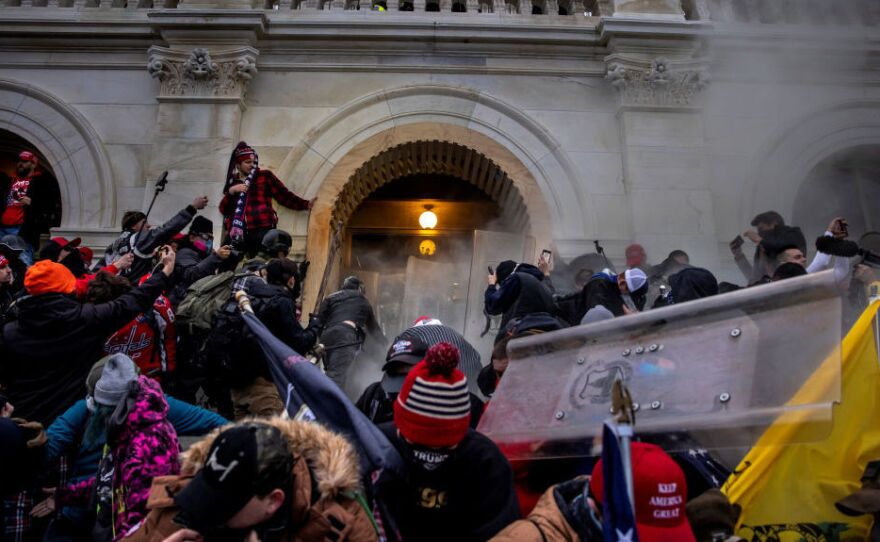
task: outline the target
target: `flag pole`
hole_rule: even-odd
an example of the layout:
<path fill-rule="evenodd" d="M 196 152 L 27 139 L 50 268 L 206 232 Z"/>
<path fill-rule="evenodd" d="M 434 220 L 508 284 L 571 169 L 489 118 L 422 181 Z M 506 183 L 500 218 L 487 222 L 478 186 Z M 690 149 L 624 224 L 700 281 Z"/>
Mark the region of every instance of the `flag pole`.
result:
<path fill-rule="evenodd" d="M 632 399 L 629 391 L 621 380 L 617 379 L 613 384 L 612 393 L 612 406 L 615 417 L 615 427 L 619 443 L 622 461 L 624 468 L 624 476 L 627 488 L 627 492 L 631 506 L 635 509 L 633 476 L 631 456 L 631 443 L 633 435 L 633 426 L 635 422 L 635 416 Z"/>

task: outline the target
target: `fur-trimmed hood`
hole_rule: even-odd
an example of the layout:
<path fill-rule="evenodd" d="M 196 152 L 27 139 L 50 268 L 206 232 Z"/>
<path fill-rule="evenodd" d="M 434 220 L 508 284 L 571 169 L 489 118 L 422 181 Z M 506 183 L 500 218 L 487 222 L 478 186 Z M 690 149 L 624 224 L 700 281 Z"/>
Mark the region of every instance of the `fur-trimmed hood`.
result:
<path fill-rule="evenodd" d="M 249 418 L 239 421 L 235 425 L 252 422 L 264 423 L 277 427 L 287 439 L 290 448 L 294 455 L 305 459 L 321 498 L 335 498 L 344 492 L 351 492 L 360 490 L 359 462 L 355 449 L 344 437 L 331 431 L 318 423 L 287 419 L 278 416 L 270 418 Z M 228 425 L 214 430 L 189 448 L 182 456 L 182 475 L 192 475 L 203 467 L 212 443 L 219 433 L 233 426 Z"/>

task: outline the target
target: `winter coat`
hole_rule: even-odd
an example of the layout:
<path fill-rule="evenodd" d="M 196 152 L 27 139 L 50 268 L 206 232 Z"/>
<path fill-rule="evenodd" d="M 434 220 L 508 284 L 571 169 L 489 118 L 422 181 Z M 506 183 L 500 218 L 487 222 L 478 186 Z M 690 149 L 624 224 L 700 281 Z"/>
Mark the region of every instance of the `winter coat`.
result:
<path fill-rule="evenodd" d="M 115 420 L 116 412 L 108 423 L 108 441 L 105 450 L 112 451 L 112 470 L 99 468 L 98 475 L 70 485 L 58 491 L 56 498 L 59 505 L 83 505 L 95 498 L 99 478 L 112 473 L 110 502 L 113 533 L 113 540 L 120 540 L 134 527 L 138 525 L 147 513 L 147 503 L 153 478 L 176 474 L 180 471 L 179 457 L 180 447 L 175 431 L 167 418 L 168 408 L 163 392 L 157 382 L 147 376 L 140 376 L 127 401 L 128 405 L 123 419 Z"/>
<path fill-rule="evenodd" d="M 513 273 L 506 278 L 496 287 L 492 285 L 488 286 L 484 296 L 484 306 L 487 313 L 491 315 L 503 314 L 499 333 L 496 341 L 503 336 L 505 328 L 512 319 L 534 313 L 548 313 L 554 315 L 558 313 L 550 288 L 543 283 L 544 275 L 537 267 L 529 264 L 520 264 Z"/>
<path fill-rule="evenodd" d="M 154 302 L 152 309 L 138 315 L 130 322 L 108 338 L 104 345 L 104 354 L 123 353 L 134 361 L 142 373 L 155 379 L 161 384 L 167 385 L 167 375 L 173 373 L 176 365 L 176 352 L 177 336 L 174 313 L 169 300 L 161 294 Z"/>
<path fill-rule="evenodd" d="M 89 415 L 85 400 L 79 400 L 52 423 L 46 431 L 48 438 L 44 463 L 49 468 L 53 462 L 63 455 L 74 452 L 69 469 L 69 480 L 76 482 L 92 476 L 97 470 L 103 447 L 106 442 L 106 434 L 87 446 L 82 439 L 88 423 Z M 165 395 L 165 399 L 168 405 L 168 420 L 179 436 L 203 435 L 214 429 L 229 424 L 228 420 L 216 413 Z"/>
<path fill-rule="evenodd" d="M 140 232 L 126 230 L 106 249 L 103 265 L 108 265 L 123 255 L 133 251 L 134 261 L 130 268 L 121 273 L 133 283 L 137 283 L 143 276 L 149 274 L 153 264 L 152 253 L 159 247 L 170 242 L 175 235 L 184 229 L 189 222 L 193 219 L 197 212 L 193 205 L 189 205 L 163 224 Z"/>
<path fill-rule="evenodd" d="M 535 507 L 527 518 L 512 523 L 491 539 L 491 542 L 602 542 L 602 532 L 596 515 L 588 515 L 584 506 L 576 499 L 583 494 L 584 485 L 588 483 L 588 477 L 582 477 L 565 483 L 552 486 L 543 494 Z"/>
<path fill-rule="evenodd" d="M 284 434 L 294 456 L 293 487 L 286 491 L 290 504 L 288 528 L 275 539 L 296 542 L 372 542 L 378 539 L 370 513 L 359 503 L 360 479 L 357 452 L 345 438 L 316 423 L 292 420 L 277 417 L 257 420 L 275 426 Z M 159 542 L 184 527 L 173 520 L 180 513 L 173 499 L 189 482 L 191 478 L 206 462 L 211 444 L 221 431 L 217 430 L 194 445 L 183 455 L 182 475 L 158 478 L 154 482 L 147 506 L 150 511 L 141 527 L 125 540 L 133 542 Z"/>
<path fill-rule="evenodd" d="M 576 316 L 578 324 L 589 309 L 601 305 L 610 311 L 615 317 L 624 315 L 624 302 L 617 283 L 615 280 L 609 280 L 608 275 L 598 274 L 593 277 L 583 288 L 579 302 Z"/>
<path fill-rule="evenodd" d="M 32 178 L 26 194 L 32 201 L 31 205 L 25 207 L 24 220 L 18 235 L 24 239 L 27 243 L 34 247 L 39 246 L 39 236 L 51 228 L 59 225 L 61 216 L 61 201 L 57 183 L 53 178 L 43 174 L 35 174 Z M 8 193 L 12 183 L 12 178 L 0 172 L 0 216 L 6 211 Z"/>
<path fill-rule="evenodd" d="M 169 279 L 160 271 L 138 287 L 110 302 L 101 304 L 80 303 L 70 295 L 52 293 L 26 297 L 17 302 L 18 319 L 3 326 L 0 332 L 0 374 L 6 380 L 9 400 L 23 417 L 47 425 L 83 396 L 85 379 L 92 365 L 102 357 L 104 343 L 107 337 L 140 313 L 148 309 L 166 286 Z"/>
<path fill-rule="evenodd" d="M 191 247 L 183 247 L 178 250 L 176 257 L 173 279 L 174 288 L 168 296 L 173 307 L 177 307 L 186 295 L 186 291 L 189 286 L 200 279 L 213 274 L 222 266 L 223 260 L 216 254 L 206 255 Z"/>
<path fill-rule="evenodd" d="M 678 304 L 711 296 L 718 294 L 718 282 L 712 273 L 705 269 L 693 267 L 682 270 L 669 278 L 670 290 L 668 304 Z"/>
<path fill-rule="evenodd" d="M 304 329 L 296 318 L 295 301 L 287 288 L 281 286 L 268 284 L 258 278 L 247 280 L 245 289 L 249 296 L 256 315 L 275 337 L 297 352 L 304 354 L 313 347 L 317 341 L 318 331 L 318 323 L 314 322 Z M 232 385 L 236 388 L 241 388 L 251 383 L 259 376 L 271 381 L 272 377 L 261 348 L 239 316 L 239 310 L 235 301 L 229 301 L 220 311 L 235 310 L 234 322 L 242 328 L 241 335 L 247 338 L 234 347 L 232 358 Z M 221 330 L 218 326 L 216 331 L 233 332 Z"/>
<path fill-rule="evenodd" d="M 42 461 L 47 441 L 47 437 L 42 425 L 19 418 L 0 418 L 0 475 L 0 496 L 6 496 L 32 486 L 33 480 L 37 477 Z"/>
<path fill-rule="evenodd" d="M 341 324 L 345 321 L 352 321 L 361 329 L 373 334 L 382 334 L 375 317 L 373 310 L 365 295 L 356 289 L 343 289 L 325 297 L 320 306 L 318 314 L 320 320 L 325 330 Z"/>
<path fill-rule="evenodd" d="M 400 531 L 403 540 L 423 542 L 481 542 L 489 539 L 509 524 L 521 517 L 511 466 L 495 444 L 484 435 L 469 429 L 463 440 L 454 449 L 440 450 L 417 447 L 403 440 L 392 422 L 379 427 L 400 454 L 407 466 L 406 478 L 402 479 L 388 475 L 380 479 L 375 486 L 378 497 L 386 504 Z"/>
<path fill-rule="evenodd" d="M 277 226 L 278 218 L 271 201 L 276 200 L 282 205 L 293 210 L 307 210 L 309 201 L 298 196 L 289 190 L 270 170 L 258 169 L 248 189 L 244 215 L 245 230 L 273 229 Z M 224 191 L 224 196 L 219 205 L 219 209 L 223 217 L 226 230 L 230 230 L 235 211 L 235 207 L 238 200 L 238 194 L 229 194 L 228 189 L 236 183 L 227 182 Z"/>

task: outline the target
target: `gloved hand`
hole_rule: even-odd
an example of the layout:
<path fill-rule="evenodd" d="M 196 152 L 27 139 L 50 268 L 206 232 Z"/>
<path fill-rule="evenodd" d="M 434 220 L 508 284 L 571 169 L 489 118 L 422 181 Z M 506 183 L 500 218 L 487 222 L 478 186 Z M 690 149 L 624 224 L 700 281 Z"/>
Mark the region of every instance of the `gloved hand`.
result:
<path fill-rule="evenodd" d="M 567 522 L 578 534 L 581 541 L 594 541 L 603 540 L 602 523 L 590 503 L 588 496 L 589 476 L 582 476 L 556 485 L 553 490 L 554 498 L 557 506 Z"/>
<path fill-rule="evenodd" d="M 321 320 L 316 314 L 310 313 L 309 316 L 309 321 L 308 328 L 318 331 L 322 330 L 323 324 Z"/>

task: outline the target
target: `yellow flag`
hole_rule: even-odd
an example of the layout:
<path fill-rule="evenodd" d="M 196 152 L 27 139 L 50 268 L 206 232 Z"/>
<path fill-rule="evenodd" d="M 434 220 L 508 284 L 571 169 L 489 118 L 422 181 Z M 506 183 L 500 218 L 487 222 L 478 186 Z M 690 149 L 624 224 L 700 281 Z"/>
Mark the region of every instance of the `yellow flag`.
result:
<path fill-rule="evenodd" d="M 874 303 L 864 312 L 843 341 L 841 351 L 841 403 L 834 406 L 832 432 L 824 441 L 781 446 L 767 443 L 798 440 L 791 434 L 799 431 L 796 425 L 771 426 L 741 462 L 723 489 L 733 503 L 739 504 L 743 510 L 737 535 L 750 542 L 825 542 L 865 540 L 872 521 L 870 516 L 850 517 L 840 513 L 833 504 L 859 488 L 861 476 L 868 462 L 880 459 L 880 363 L 875 334 L 874 319 L 880 303 Z M 821 396 L 834 379 L 836 358 L 824 363 L 799 390 L 798 395 Z"/>

